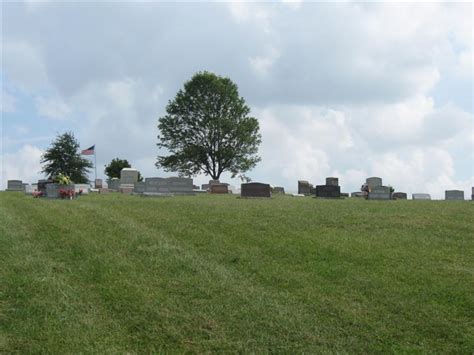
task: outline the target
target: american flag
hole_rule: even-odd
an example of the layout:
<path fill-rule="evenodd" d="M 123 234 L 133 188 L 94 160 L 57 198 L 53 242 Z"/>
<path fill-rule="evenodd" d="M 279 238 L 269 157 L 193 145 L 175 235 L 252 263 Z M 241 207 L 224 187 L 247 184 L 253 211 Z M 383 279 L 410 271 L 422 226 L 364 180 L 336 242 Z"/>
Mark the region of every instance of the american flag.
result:
<path fill-rule="evenodd" d="M 81 151 L 81 155 L 93 155 L 95 151 L 95 145 L 92 146 L 86 149 Z"/>

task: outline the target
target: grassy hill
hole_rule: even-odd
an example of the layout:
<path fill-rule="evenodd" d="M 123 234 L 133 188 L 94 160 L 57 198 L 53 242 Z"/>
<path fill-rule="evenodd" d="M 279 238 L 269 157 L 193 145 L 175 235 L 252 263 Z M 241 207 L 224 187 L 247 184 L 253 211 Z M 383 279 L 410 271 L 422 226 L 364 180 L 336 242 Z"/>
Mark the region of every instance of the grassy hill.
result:
<path fill-rule="evenodd" d="M 17 193 L 0 193 L 0 353 L 66 352 L 133 353 L 166 351 L 215 352 L 359 352 L 473 353 L 474 345 L 474 206 L 473 202 L 411 201 L 316 200 L 312 198 L 277 197 L 270 200 L 239 199 L 234 196 L 202 196 L 163 198 L 143 198 L 117 194 L 84 196 L 77 201 L 37 200 Z"/>

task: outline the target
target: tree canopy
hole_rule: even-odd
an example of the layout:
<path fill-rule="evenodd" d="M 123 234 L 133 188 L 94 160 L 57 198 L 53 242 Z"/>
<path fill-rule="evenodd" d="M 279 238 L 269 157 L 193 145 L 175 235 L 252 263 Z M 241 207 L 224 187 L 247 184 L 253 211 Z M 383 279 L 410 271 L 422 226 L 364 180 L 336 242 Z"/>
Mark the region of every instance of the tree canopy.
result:
<path fill-rule="evenodd" d="M 43 166 L 42 172 L 50 179 L 56 179 L 61 174 L 65 175 L 70 178 L 73 183 L 87 183 L 88 181 L 87 173 L 93 166 L 91 162 L 80 155 L 79 148 L 80 147 L 79 143 L 74 136 L 72 132 L 67 132 L 56 137 L 56 138 L 42 156 L 41 163 Z"/>
<path fill-rule="evenodd" d="M 185 176 L 191 176 L 203 173 L 217 180 L 224 171 L 230 172 L 233 178 L 237 175 L 242 176 L 259 162 L 258 147 L 261 142 L 258 119 L 249 116 L 250 110 L 243 98 L 239 96 L 237 85 L 229 79 L 207 72 L 199 72 L 192 77 L 168 104 L 166 108 L 167 114 L 159 119 L 158 127 L 160 131 L 158 147 L 167 149 L 169 155 L 158 156 L 156 166 L 167 171 L 174 171 Z"/>
<path fill-rule="evenodd" d="M 105 165 L 105 168 L 104 173 L 107 175 L 109 179 L 114 178 L 120 178 L 120 173 L 123 168 L 131 168 L 131 166 L 129 162 L 125 159 L 114 158 L 108 165 Z"/>

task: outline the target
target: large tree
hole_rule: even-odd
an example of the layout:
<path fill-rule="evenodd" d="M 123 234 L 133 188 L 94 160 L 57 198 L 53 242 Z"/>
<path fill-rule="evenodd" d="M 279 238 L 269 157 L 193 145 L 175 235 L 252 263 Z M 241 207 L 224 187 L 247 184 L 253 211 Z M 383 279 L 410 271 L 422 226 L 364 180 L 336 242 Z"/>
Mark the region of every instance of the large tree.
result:
<path fill-rule="evenodd" d="M 159 119 L 158 127 L 160 131 L 158 147 L 167 149 L 170 154 L 166 156 L 159 156 L 156 164 L 158 168 L 162 167 L 165 171 L 175 171 L 184 176 L 191 176 L 203 173 L 217 180 L 224 171 L 230 172 L 232 176 L 241 175 L 255 166 L 260 160 L 257 154 L 261 138 L 258 120 L 249 116 L 250 110 L 243 98 L 239 96 L 237 85 L 228 78 L 221 77 L 209 72 L 199 72 L 193 76 L 191 80 L 184 84 L 184 89 L 178 91 L 175 98 L 168 103 L 166 110 L 167 114 Z"/>
<path fill-rule="evenodd" d="M 128 161 L 128 160 L 125 159 L 115 158 L 107 165 L 105 165 L 105 169 L 104 172 L 108 177 L 109 179 L 116 178 L 120 178 L 121 170 L 124 168 L 130 168 L 132 167 Z M 139 171 L 138 173 L 138 181 L 142 181 L 143 177 L 141 175 Z"/>
<path fill-rule="evenodd" d="M 67 176 L 75 183 L 87 183 L 88 181 L 87 173 L 93 166 L 91 162 L 80 155 L 79 148 L 80 147 L 79 143 L 74 136 L 72 132 L 67 132 L 61 135 L 58 135 L 51 145 L 42 156 L 41 161 L 43 165 L 42 173 L 46 174 L 49 179 L 56 179 L 60 173 Z"/>

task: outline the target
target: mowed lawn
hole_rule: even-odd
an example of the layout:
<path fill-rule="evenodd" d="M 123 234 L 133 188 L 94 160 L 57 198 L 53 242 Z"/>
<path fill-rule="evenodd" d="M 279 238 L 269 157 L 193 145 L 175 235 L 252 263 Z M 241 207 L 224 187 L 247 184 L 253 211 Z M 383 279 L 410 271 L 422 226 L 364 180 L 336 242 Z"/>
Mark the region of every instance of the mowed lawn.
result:
<path fill-rule="evenodd" d="M 182 352 L 372 353 L 376 352 L 473 353 L 474 346 L 474 203 L 438 201 L 368 201 L 351 199 L 334 201 L 284 196 L 268 199 L 240 199 L 234 196 L 203 195 L 167 198 L 143 198 L 118 194 L 84 196 L 76 201 L 34 199 L 23 194 L 2 192 L 0 199 L 0 353 L 121 353 Z"/>

